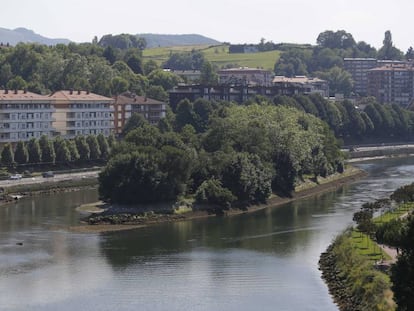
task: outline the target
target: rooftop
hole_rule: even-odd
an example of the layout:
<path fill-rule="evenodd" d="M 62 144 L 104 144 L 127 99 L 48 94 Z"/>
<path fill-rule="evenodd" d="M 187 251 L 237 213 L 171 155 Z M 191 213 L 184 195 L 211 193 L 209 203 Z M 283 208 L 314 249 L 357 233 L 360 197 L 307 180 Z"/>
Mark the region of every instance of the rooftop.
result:
<path fill-rule="evenodd" d="M 132 104 L 151 105 L 156 105 L 165 104 L 164 102 L 142 96 L 140 96 L 133 94 L 125 93 L 127 94 L 122 94 L 114 97 L 115 103 L 123 105 L 128 104 Z"/>
<path fill-rule="evenodd" d="M 35 93 L 29 92 L 25 90 L 0 90 L 0 100 L 35 100 L 40 101 L 38 100 L 46 101 L 50 101 L 50 97 L 41 95 Z"/>
<path fill-rule="evenodd" d="M 65 90 L 61 90 L 63 91 L 58 91 L 54 93 L 49 96 L 51 99 L 59 100 L 80 101 L 78 100 L 85 101 L 112 101 L 112 99 L 111 98 L 92 93 L 88 91 L 81 91 Z"/>
<path fill-rule="evenodd" d="M 324 82 L 326 81 L 318 78 L 315 78 L 304 76 L 287 77 L 283 76 L 275 76 L 272 82 L 275 83 L 302 83 L 300 84 L 309 83 L 316 82 L 316 83 L 320 82 Z"/>

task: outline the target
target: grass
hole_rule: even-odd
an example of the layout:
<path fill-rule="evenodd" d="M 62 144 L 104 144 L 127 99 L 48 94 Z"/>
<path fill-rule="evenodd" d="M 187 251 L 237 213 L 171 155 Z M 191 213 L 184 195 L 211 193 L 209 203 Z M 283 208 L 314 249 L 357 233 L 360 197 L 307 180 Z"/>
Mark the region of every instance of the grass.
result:
<path fill-rule="evenodd" d="M 357 253 L 369 259 L 369 260 L 378 261 L 383 259 L 388 260 L 392 258 L 380 248 L 376 242 L 372 240 L 369 236 L 360 232 L 355 229 L 353 229 L 351 234 L 352 242 L 353 247 L 357 250 Z"/>
<path fill-rule="evenodd" d="M 234 53 L 230 54 L 228 45 L 206 46 L 208 45 L 195 45 L 191 46 L 165 47 L 159 48 L 147 49 L 143 51 L 144 61 L 152 60 L 156 61 L 159 66 L 168 59 L 171 53 L 188 52 L 194 50 L 201 51 L 208 61 L 220 68 L 226 67 L 228 65 L 240 67 L 262 68 L 273 71 L 274 66 L 280 56 L 281 51 L 270 51 L 254 53 Z"/>
<path fill-rule="evenodd" d="M 394 210 L 385 213 L 377 217 L 373 220 L 375 224 L 385 223 L 395 219 L 399 218 L 408 212 L 414 209 L 414 202 L 410 202 L 408 203 L 404 203 L 399 205 L 399 207 Z"/>

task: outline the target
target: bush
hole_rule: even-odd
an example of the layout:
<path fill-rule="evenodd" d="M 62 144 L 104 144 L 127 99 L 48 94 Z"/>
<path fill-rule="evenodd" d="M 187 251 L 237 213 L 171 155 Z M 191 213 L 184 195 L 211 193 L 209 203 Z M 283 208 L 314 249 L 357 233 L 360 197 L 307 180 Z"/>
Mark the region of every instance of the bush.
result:
<path fill-rule="evenodd" d="M 196 202 L 199 203 L 217 205 L 223 208 L 227 208 L 231 207 L 231 203 L 237 199 L 228 189 L 223 187 L 220 181 L 216 179 L 210 179 L 203 182 L 197 190 L 196 193 Z"/>

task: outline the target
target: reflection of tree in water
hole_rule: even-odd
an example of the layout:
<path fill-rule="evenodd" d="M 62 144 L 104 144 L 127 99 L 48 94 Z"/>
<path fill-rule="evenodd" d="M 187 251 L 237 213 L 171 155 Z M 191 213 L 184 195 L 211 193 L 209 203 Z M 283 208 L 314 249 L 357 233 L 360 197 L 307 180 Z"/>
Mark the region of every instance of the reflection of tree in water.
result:
<path fill-rule="evenodd" d="M 113 232 L 104 234 L 101 240 L 101 251 L 114 268 L 125 268 L 130 265 L 150 261 L 156 257 L 190 251 L 194 249 L 204 247 L 216 249 L 232 249 L 239 248 L 261 252 L 277 253 L 284 256 L 296 251 L 298 247 L 307 244 L 313 231 L 322 229 L 314 226 L 315 218 L 310 217 L 314 214 L 325 214 L 336 197 L 336 192 L 332 192 L 317 197 L 299 201 L 279 207 L 266 209 L 250 214 L 228 217 L 219 217 L 157 225 L 150 227 L 120 232 Z"/>

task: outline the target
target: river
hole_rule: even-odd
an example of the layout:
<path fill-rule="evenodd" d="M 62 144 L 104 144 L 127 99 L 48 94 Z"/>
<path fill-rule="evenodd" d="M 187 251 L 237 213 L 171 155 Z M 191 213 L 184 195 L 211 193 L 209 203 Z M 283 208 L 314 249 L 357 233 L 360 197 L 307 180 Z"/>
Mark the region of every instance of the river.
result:
<path fill-rule="evenodd" d="M 352 214 L 365 202 L 384 197 L 396 188 L 413 181 L 414 171 L 414 157 L 366 162 L 357 165 L 369 172 L 369 177 L 332 192 L 273 208 L 268 208 L 251 214 L 225 218 L 214 218 L 165 224 L 129 231 L 94 234 L 73 233 L 67 230 L 69 226 L 77 225 L 80 215 L 74 210 L 77 205 L 97 200 L 96 190 L 87 190 L 28 198 L 0 208 L 0 310 L 32 311 L 37 310 L 196 310 L 337 310 L 320 275 L 318 268 L 319 257 L 334 237 L 352 222 Z"/>

